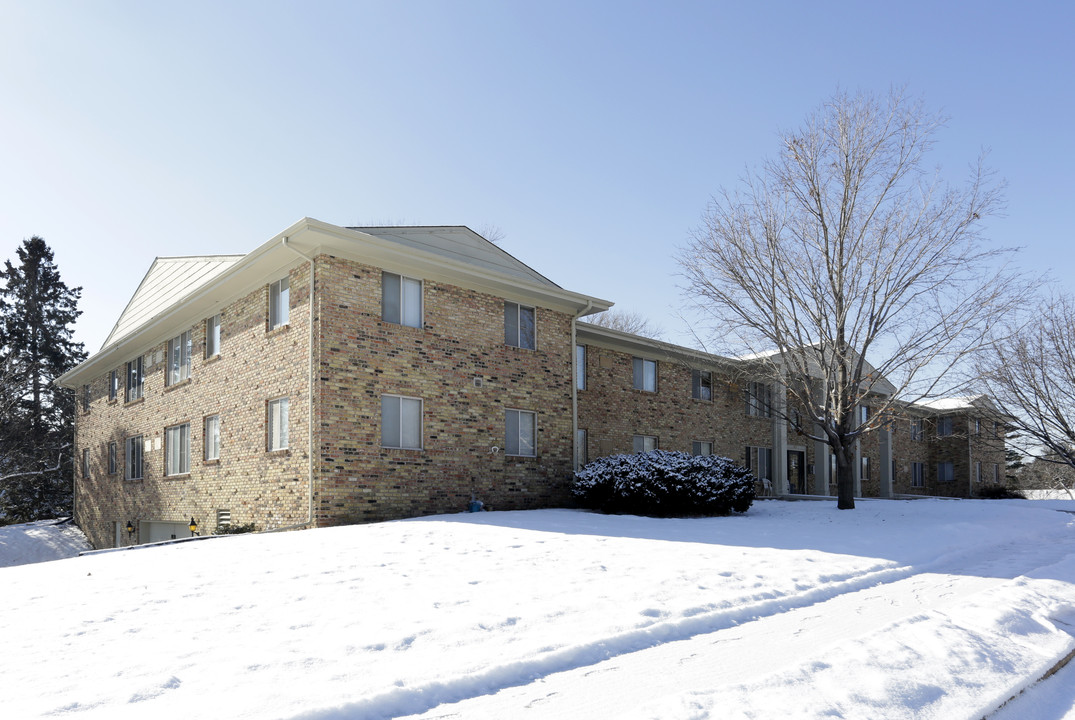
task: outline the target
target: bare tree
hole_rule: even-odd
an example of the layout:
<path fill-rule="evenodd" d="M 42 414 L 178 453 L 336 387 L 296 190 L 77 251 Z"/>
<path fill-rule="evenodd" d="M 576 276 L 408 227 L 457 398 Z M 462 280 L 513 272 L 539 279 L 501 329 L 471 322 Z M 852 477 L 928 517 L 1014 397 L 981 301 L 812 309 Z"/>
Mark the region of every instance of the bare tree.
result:
<path fill-rule="evenodd" d="M 1065 296 L 1057 296 L 1042 302 L 1035 314 L 1035 319 L 1017 330 L 997 339 L 988 352 L 977 356 L 976 370 L 998 407 L 1011 418 L 1007 421 L 1015 431 L 1010 441 L 1021 453 L 1035 458 L 1035 464 L 1065 465 L 1075 468 L 1075 325 L 1075 300 Z"/>
<path fill-rule="evenodd" d="M 799 428 L 809 437 L 828 444 L 837 459 L 838 508 L 852 509 L 854 440 L 877 429 L 907 403 L 948 391 L 949 369 L 975 350 L 1018 300 L 1018 276 L 998 267 L 1005 251 L 986 248 L 981 235 L 983 220 L 1000 209 L 1003 191 L 979 165 L 964 186 L 953 188 L 925 171 L 925 157 L 944 121 L 898 91 L 885 98 L 839 93 L 821 105 L 798 130 L 782 133 L 780 155 L 744 177 L 740 191 L 723 191 L 711 201 L 703 222 L 679 257 L 693 304 L 711 321 L 713 337 L 726 339 L 730 352 L 753 355 L 752 374 L 786 389 L 787 403 L 801 412 Z M 855 414 L 858 405 L 867 403 L 875 412 L 864 422 Z"/>
<path fill-rule="evenodd" d="M 647 317 L 636 311 L 613 309 L 586 318 L 586 322 L 610 329 L 651 338 L 660 338 L 663 332 L 660 327 L 652 323 Z"/>
<path fill-rule="evenodd" d="M 477 234 L 494 244 L 500 244 L 506 238 L 506 234 L 499 226 L 489 223 L 484 223 L 477 229 Z"/>

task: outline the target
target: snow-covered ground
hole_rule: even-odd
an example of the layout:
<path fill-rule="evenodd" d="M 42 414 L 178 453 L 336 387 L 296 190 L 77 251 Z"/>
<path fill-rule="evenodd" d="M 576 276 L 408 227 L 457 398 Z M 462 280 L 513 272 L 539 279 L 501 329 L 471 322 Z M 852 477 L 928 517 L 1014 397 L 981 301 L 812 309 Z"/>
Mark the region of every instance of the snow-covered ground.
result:
<path fill-rule="evenodd" d="M 275 535 L 238 536 L 85 556 L 0 570 L 0 694 L 4 717 L 336 718 L 982 718 L 1028 687 L 995 718 L 1075 719 L 1070 667 L 1031 688 L 1075 648 L 1075 513 L 1075 502 L 861 501 L 856 511 L 837 511 L 831 502 L 759 502 L 744 516 L 684 520 L 605 516 L 562 510 L 458 515 Z"/>
<path fill-rule="evenodd" d="M 48 520 L 0 527 L 0 568 L 41 562 L 77 556 L 81 552 L 91 549 L 85 536 L 79 528 L 69 521 Z"/>

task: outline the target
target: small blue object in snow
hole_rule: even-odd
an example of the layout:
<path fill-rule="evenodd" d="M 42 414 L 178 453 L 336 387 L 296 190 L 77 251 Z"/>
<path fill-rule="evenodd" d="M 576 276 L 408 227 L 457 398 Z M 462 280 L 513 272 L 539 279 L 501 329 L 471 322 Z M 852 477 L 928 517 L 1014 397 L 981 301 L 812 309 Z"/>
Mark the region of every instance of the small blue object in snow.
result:
<path fill-rule="evenodd" d="M 467 511 L 471 513 L 480 512 L 483 507 L 483 502 L 473 499 L 469 502 Z"/>

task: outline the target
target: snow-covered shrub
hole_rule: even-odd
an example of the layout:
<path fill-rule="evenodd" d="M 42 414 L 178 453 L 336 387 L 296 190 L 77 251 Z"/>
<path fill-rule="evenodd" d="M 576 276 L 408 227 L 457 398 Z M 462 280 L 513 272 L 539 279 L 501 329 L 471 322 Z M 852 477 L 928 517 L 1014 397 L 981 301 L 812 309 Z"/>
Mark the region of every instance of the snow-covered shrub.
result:
<path fill-rule="evenodd" d="M 718 456 L 693 456 L 686 453 L 657 450 L 645 453 L 613 455 L 597 459 L 589 463 L 576 474 L 571 492 L 583 506 L 606 513 L 635 514 L 662 517 L 698 515 L 720 515 L 748 510 L 755 497 L 754 478 L 747 470 L 727 458 Z"/>

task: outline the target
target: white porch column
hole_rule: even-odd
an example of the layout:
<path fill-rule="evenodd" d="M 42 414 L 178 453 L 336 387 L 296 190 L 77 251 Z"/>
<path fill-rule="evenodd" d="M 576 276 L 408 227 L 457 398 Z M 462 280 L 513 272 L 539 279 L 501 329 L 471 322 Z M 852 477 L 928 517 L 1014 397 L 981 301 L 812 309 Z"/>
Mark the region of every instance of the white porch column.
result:
<path fill-rule="evenodd" d="M 814 447 L 815 468 L 814 479 L 814 494 L 819 495 L 829 495 L 830 474 L 830 448 L 827 443 L 816 441 Z M 815 425 L 815 435 L 820 436 L 822 432 L 820 425 Z"/>

